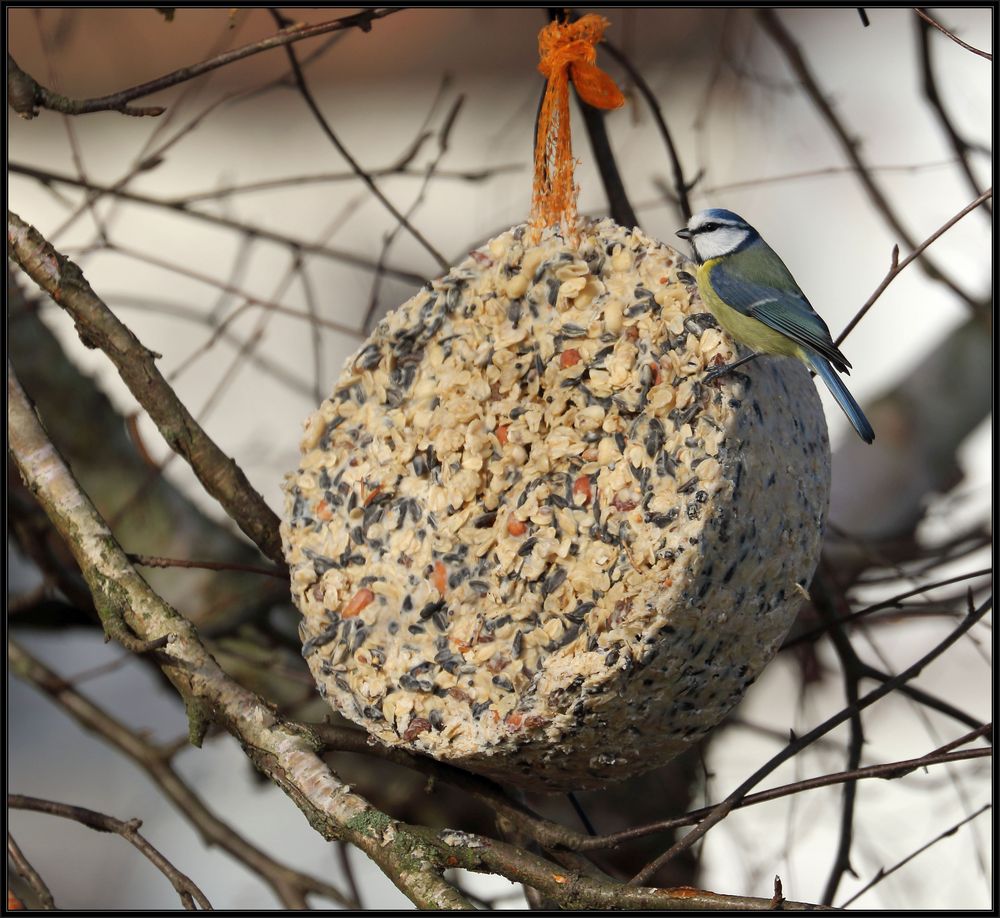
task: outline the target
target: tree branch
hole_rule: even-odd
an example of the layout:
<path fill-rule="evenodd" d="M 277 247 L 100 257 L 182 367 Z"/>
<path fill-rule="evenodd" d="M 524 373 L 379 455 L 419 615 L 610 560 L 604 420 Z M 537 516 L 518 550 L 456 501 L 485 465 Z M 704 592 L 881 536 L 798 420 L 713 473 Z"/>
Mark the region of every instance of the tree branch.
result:
<path fill-rule="evenodd" d="M 103 111 L 117 111 L 123 114 L 141 116 L 157 116 L 167 110 L 163 107 L 134 108 L 128 103 L 190 80 L 203 74 L 259 53 L 331 32 L 357 27 L 366 32 L 370 30 L 373 21 L 400 11 L 398 8 L 373 8 L 346 17 L 309 26 L 297 26 L 282 30 L 276 35 L 224 53 L 141 84 L 106 96 L 84 100 L 73 100 L 50 91 L 24 72 L 8 53 L 8 104 L 23 117 L 31 119 L 43 108 L 69 115 L 78 115 Z"/>
<path fill-rule="evenodd" d="M 845 908 L 885 878 L 943 839 L 954 834 L 963 826 L 992 808 L 992 804 L 985 804 L 979 809 L 949 828 L 940 833 L 930 841 L 920 847 L 888 869 L 880 868 L 873 879 L 843 903 L 839 908 Z"/>
<path fill-rule="evenodd" d="M 98 812 L 81 807 L 17 794 L 7 794 L 7 804 L 9 808 L 26 810 L 48 814 L 72 820 L 97 831 L 113 833 L 123 837 L 138 850 L 166 877 L 177 892 L 185 909 L 194 910 L 196 904 L 204 910 L 211 910 L 212 906 L 204 894 L 193 881 L 178 869 L 140 834 L 138 830 L 142 824 L 141 820 L 133 819 L 125 822 Z"/>
<path fill-rule="evenodd" d="M 992 187 L 983 192 L 972 202 L 933 233 L 911 252 L 902 262 L 898 262 L 898 247 L 894 247 L 891 262 L 890 268 L 882 282 L 869 299 L 858 311 L 834 342 L 839 346 L 856 326 L 896 276 L 938 238 L 973 210 L 992 196 Z"/>
<path fill-rule="evenodd" d="M 347 251 L 290 237 L 261 226 L 252 225 L 220 215 L 207 213 L 188 207 L 185 202 L 167 201 L 121 188 L 118 184 L 109 186 L 83 180 L 76 177 L 19 163 L 13 163 L 8 166 L 8 172 L 34 178 L 43 184 L 56 183 L 85 189 L 96 194 L 109 195 L 121 200 L 166 209 L 194 219 L 237 232 L 250 237 L 263 239 L 291 249 L 299 253 L 316 255 L 367 270 L 374 270 L 377 264 L 370 259 Z M 383 267 L 384 273 L 406 283 L 421 285 L 427 280 L 423 276 L 399 267 L 388 265 Z M 353 330 L 343 329 L 350 334 Z"/>
<path fill-rule="evenodd" d="M 52 910 L 56 908 L 53 897 L 48 887 L 42 878 L 23 854 L 13 837 L 8 830 L 7 839 L 7 854 L 11 864 L 18 875 L 22 877 L 32 890 L 37 898 L 39 907 L 46 910 Z"/>
<path fill-rule="evenodd" d="M 914 8 L 914 12 L 924 21 L 938 30 L 965 49 L 992 62 L 992 54 L 978 49 L 968 44 L 926 13 L 925 9 L 919 8 Z"/>
<path fill-rule="evenodd" d="M 954 151 L 960 167 L 974 195 L 978 195 L 982 193 L 973 171 L 968 155 L 972 147 L 959 133 L 941 99 L 931 59 L 931 27 L 926 19 L 922 18 L 917 21 L 920 53 L 920 62 L 923 90 L 928 102 L 934 111 L 945 132 Z M 992 217 L 992 208 L 984 203 L 984 208 L 989 216 Z"/>
<path fill-rule="evenodd" d="M 819 738 L 917 676 L 931 662 L 938 657 L 976 624 L 992 607 L 992 599 L 988 599 L 977 609 L 972 610 L 950 633 L 929 652 L 909 667 L 859 699 L 858 703 L 844 709 L 801 737 L 792 740 L 787 747 L 767 762 L 718 805 L 690 832 L 667 851 L 645 867 L 629 883 L 637 885 L 662 865 L 693 844 L 729 813 L 748 791 L 779 766 Z"/>
<path fill-rule="evenodd" d="M 602 47 L 624 68 L 649 107 L 662 139 L 667 149 L 673 176 L 673 190 L 685 225 L 693 213 L 688 194 L 697 178 L 690 182 L 684 177 L 684 173 L 677 150 L 658 101 L 655 94 L 640 72 L 632 63 L 627 56 L 614 45 L 605 40 Z"/>
<path fill-rule="evenodd" d="M 255 765 L 299 806 L 312 826 L 327 840 L 342 839 L 355 844 L 368 854 L 413 902 L 422 907 L 468 908 L 472 906 L 441 877 L 442 863 L 421 833 L 382 814 L 333 775 L 316 754 L 321 742 L 306 728 L 280 720 L 262 700 L 230 679 L 207 652 L 193 626 L 154 593 L 130 565 L 126 556 L 48 439 L 18 382 L 8 367 L 9 449 L 22 475 L 69 546 L 92 590 L 102 621 L 118 616 L 143 640 L 168 632 L 176 635 L 161 663 L 163 671 L 180 693 L 189 712 L 192 743 L 199 745 L 210 719 L 219 722 L 237 738 Z"/>
<path fill-rule="evenodd" d="M 258 574 L 284 580 L 288 579 L 288 572 L 275 568 L 267 568 L 251 565 L 223 562 L 216 562 L 167 558 L 129 553 L 128 558 L 131 563 L 144 567 L 201 569 L 220 571 L 238 571 Z"/>
<path fill-rule="evenodd" d="M 781 22 L 774 10 L 762 8 L 755 11 L 764 28 L 784 54 L 791 70 L 798 78 L 807 95 L 841 144 L 844 153 L 855 168 L 859 180 L 878 211 L 909 249 L 917 248 L 915 241 L 872 176 L 859 151 L 859 143 L 849 135 L 814 76 L 797 44 Z M 922 263 L 931 277 L 945 284 L 978 314 L 983 313 L 989 305 L 978 302 L 941 271 L 936 264 L 924 255 Z"/>
<path fill-rule="evenodd" d="M 207 435 L 161 375 L 155 364 L 156 355 L 141 344 L 134 335 L 95 294 L 77 265 L 57 252 L 38 232 L 12 212 L 8 212 L 8 251 L 27 275 L 73 317 L 82 342 L 88 346 L 101 348 L 116 366 L 120 375 L 136 399 L 147 411 L 172 449 L 187 461 L 205 488 L 264 554 L 280 565 L 284 565 L 278 530 L 278 518 L 249 482 L 240 468 Z"/>
<path fill-rule="evenodd" d="M 191 823 L 207 844 L 217 846 L 258 874 L 273 890 L 286 909 L 306 907 L 305 894 L 312 893 L 323 896 L 345 907 L 358 907 L 356 903 L 335 886 L 284 865 L 253 845 L 209 810 L 205 803 L 184 781 L 169 762 L 175 750 L 157 747 L 141 734 L 129 728 L 78 692 L 73 684 L 57 675 L 25 650 L 18 641 L 9 638 L 7 657 L 10 671 L 43 693 L 85 729 L 97 735 L 144 770 L 164 794 Z"/>
<path fill-rule="evenodd" d="M 836 602 L 844 603 L 842 594 L 836 592 L 829 572 L 821 560 L 819 571 L 813 582 L 810 592 L 814 605 L 820 613 L 829 629 L 829 634 L 841 665 L 846 706 L 851 709 L 857 709 L 859 694 L 859 684 L 865 670 L 856 653 L 844 628 L 837 620 Z M 843 786 L 840 832 L 836 853 L 821 900 L 824 904 L 831 905 L 843 875 L 847 871 L 854 872 L 850 859 L 856 808 L 857 780 L 849 780 Z M 859 709 L 850 717 L 850 731 L 847 752 L 847 771 L 854 771 L 860 765 L 864 735 L 862 719 Z"/>
<path fill-rule="evenodd" d="M 450 266 L 444 258 L 437 250 L 408 220 L 388 199 L 378 187 L 371 176 L 365 171 L 340 140 L 321 111 L 307 84 L 294 48 L 287 44 L 285 50 L 291 66 L 295 83 L 303 99 L 319 124 L 324 133 L 353 171 L 369 189 L 376 198 L 402 227 L 434 258 L 442 272 L 447 272 Z M 272 8 L 271 13 L 280 23 L 283 18 L 281 13 Z"/>

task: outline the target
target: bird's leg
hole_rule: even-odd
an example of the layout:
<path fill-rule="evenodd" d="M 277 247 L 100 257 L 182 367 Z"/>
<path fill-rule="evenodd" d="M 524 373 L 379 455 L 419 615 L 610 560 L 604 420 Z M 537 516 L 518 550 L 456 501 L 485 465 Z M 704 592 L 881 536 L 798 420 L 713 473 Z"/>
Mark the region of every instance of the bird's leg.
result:
<path fill-rule="evenodd" d="M 734 370 L 738 367 L 749 362 L 758 356 L 758 352 L 752 352 L 740 359 L 729 364 L 720 365 L 708 371 L 705 375 L 703 381 L 706 384 Z"/>

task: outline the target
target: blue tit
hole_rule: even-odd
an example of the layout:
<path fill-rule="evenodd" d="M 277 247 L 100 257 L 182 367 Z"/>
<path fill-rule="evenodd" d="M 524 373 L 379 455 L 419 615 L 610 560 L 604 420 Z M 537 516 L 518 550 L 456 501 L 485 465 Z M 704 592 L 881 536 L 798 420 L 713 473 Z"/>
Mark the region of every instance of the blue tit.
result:
<path fill-rule="evenodd" d="M 737 362 L 711 370 L 706 379 L 713 379 L 754 358 L 760 353 L 795 357 L 820 376 L 862 439 L 869 444 L 874 440 L 874 430 L 835 370 L 847 374 L 851 365 L 834 343 L 827 325 L 814 310 L 782 261 L 752 226 L 735 213 L 724 209 L 709 209 L 693 215 L 685 228 L 676 234 L 692 244 L 697 264 L 696 280 L 700 295 L 720 323 L 732 337 L 755 350 Z"/>

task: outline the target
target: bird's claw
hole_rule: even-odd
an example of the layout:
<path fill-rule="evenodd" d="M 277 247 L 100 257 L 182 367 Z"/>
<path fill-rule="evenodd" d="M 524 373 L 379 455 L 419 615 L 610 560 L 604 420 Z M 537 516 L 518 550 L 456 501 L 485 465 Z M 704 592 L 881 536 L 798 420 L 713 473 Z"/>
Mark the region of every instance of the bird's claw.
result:
<path fill-rule="evenodd" d="M 703 384 L 708 384 L 725 375 L 731 371 L 735 366 L 732 364 L 722 364 L 724 365 L 719 365 L 706 372 L 703 379 Z"/>

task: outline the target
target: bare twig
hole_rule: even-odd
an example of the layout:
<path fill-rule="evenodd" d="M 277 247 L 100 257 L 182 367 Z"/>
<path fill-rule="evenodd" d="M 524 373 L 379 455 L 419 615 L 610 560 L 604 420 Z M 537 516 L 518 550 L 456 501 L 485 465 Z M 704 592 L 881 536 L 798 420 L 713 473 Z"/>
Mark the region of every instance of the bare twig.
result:
<path fill-rule="evenodd" d="M 356 908 L 360 910 L 364 908 L 364 903 L 362 899 L 360 888 L 356 879 L 350 857 L 350 846 L 342 841 L 336 841 L 335 845 L 338 861 L 343 872 Z"/>
<path fill-rule="evenodd" d="M 640 72 L 626 55 L 614 45 L 606 41 L 601 46 L 624 68 L 649 107 L 660 134 L 666 146 L 673 176 L 673 192 L 676 197 L 683 221 L 687 223 L 692 213 L 689 194 L 694 182 L 685 179 L 682 165 L 671 134 L 655 94 Z"/>
<path fill-rule="evenodd" d="M 916 243 L 887 198 L 872 176 L 868 167 L 861 156 L 859 146 L 835 112 L 826 94 L 819 85 L 796 42 L 781 22 L 774 10 L 760 7 L 755 12 L 764 28 L 783 52 L 792 71 L 796 75 L 811 101 L 836 136 L 844 153 L 855 168 L 858 178 L 877 210 L 909 249 L 916 249 Z M 931 277 L 944 283 L 978 314 L 983 313 L 988 306 L 979 302 L 960 287 L 925 255 L 921 262 Z"/>
<path fill-rule="evenodd" d="M 297 252 L 316 255 L 367 270 L 373 270 L 376 264 L 371 259 L 338 249 L 287 236 L 264 227 L 248 224 L 216 214 L 212 214 L 189 208 L 185 205 L 125 190 L 117 185 L 108 186 L 86 181 L 77 177 L 38 168 L 24 164 L 12 163 L 8 165 L 8 172 L 25 175 L 36 179 L 44 184 L 52 182 L 86 189 L 91 192 L 110 195 L 118 199 L 174 211 L 194 219 L 238 232 L 249 237 L 264 239 L 289 248 Z M 385 273 L 406 283 L 423 284 L 425 279 L 422 275 L 394 266 L 384 266 Z"/>
<path fill-rule="evenodd" d="M 123 312 L 130 309 L 172 316 L 178 319 L 212 328 L 215 320 L 200 309 L 177 303 L 152 297 L 128 296 L 109 296 L 105 298 L 110 305 Z M 294 373 L 282 363 L 265 355 L 253 353 L 247 357 L 253 367 L 299 395 L 312 396 L 313 387 Z M 221 335 L 221 339 L 230 343 L 233 347 L 238 349 L 244 346 L 246 340 L 226 328 Z"/>
<path fill-rule="evenodd" d="M 839 908 L 845 908 L 888 876 L 943 839 L 954 834 L 963 826 L 992 808 L 992 804 L 985 804 L 978 810 L 936 836 L 930 841 L 920 847 L 888 869 L 879 868 L 873 879 L 843 903 Z"/>
<path fill-rule="evenodd" d="M 402 749 L 369 742 L 365 732 L 356 728 L 314 724 L 312 728 L 323 740 L 328 749 L 375 756 L 399 765 L 419 771 L 438 782 L 447 783 L 480 800 L 525 836 L 549 849 L 563 848 L 581 852 L 608 849 L 655 834 L 696 824 L 713 811 L 718 804 L 709 805 L 678 816 L 603 835 L 589 835 L 544 819 L 522 804 L 511 799 L 492 781 Z M 954 748 L 978 737 L 989 739 L 990 725 L 981 725 L 969 733 L 921 757 L 869 766 L 808 778 L 745 796 L 734 808 L 744 808 L 810 790 L 866 779 L 897 779 L 923 768 L 992 755 L 992 749 L 984 748 L 952 752 Z"/>
<path fill-rule="evenodd" d="M 352 172 L 324 172 L 228 185 L 213 190 L 180 195 L 162 203 L 187 208 L 192 204 L 230 196 L 313 184 L 338 183 L 356 180 L 357 176 Z M 439 179 L 476 183 L 483 182 L 499 175 L 526 171 L 524 164 L 510 163 L 482 169 L 436 169 L 435 176 Z M 397 163 L 386 167 L 371 169 L 368 174 L 373 178 L 397 177 L 425 179 L 427 169 L 401 165 Z"/>
<path fill-rule="evenodd" d="M 857 707 L 859 695 L 859 684 L 864 674 L 864 669 L 842 625 L 837 622 L 837 610 L 833 604 L 845 605 L 843 594 L 834 585 L 829 571 L 821 560 L 820 568 L 815 577 L 810 591 L 814 605 L 823 617 L 842 668 L 846 706 L 854 711 L 850 718 L 850 729 L 847 753 L 847 771 L 856 770 L 860 764 L 864 734 L 861 714 Z M 836 853 L 821 900 L 824 904 L 831 905 L 844 872 L 853 871 L 850 858 L 854 826 L 857 789 L 857 780 L 849 780 L 843 786 L 840 831 Z"/>
<path fill-rule="evenodd" d="M 23 117 L 30 118 L 36 115 L 40 107 L 71 115 L 78 115 L 102 111 L 117 111 L 127 115 L 154 116 L 162 114 L 166 109 L 161 106 L 141 108 L 129 105 L 135 100 L 169 88 L 211 71 L 259 53 L 331 32 L 352 28 L 369 31 L 373 21 L 398 12 L 398 8 L 372 8 L 349 16 L 308 26 L 296 26 L 281 30 L 277 35 L 232 50 L 133 87 L 105 96 L 83 100 L 73 100 L 51 92 L 19 68 L 12 57 L 8 55 L 9 104 Z"/>
<path fill-rule="evenodd" d="M 481 872 L 497 873 L 538 891 L 545 899 L 558 903 L 571 903 L 575 909 L 652 909 L 664 911 L 745 910 L 771 910 L 771 898 L 731 896 L 691 887 L 665 888 L 660 889 L 627 885 L 582 874 L 576 869 L 564 867 L 511 844 L 463 833 L 449 834 L 447 830 L 440 835 L 452 840 L 454 865 Z M 787 900 L 781 905 L 783 910 L 823 910 L 823 906 Z"/>
<path fill-rule="evenodd" d="M 571 81 L 572 88 L 581 114 L 608 203 L 608 211 L 613 220 L 623 227 L 639 227 L 639 221 L 626 193 L 623 181 L 611 146 L 606 124 L 606 112 L 589 105 L 581 100 L 575 86 Z M 550 21 L 561 17 L 561 11 L 551 7 L 548 11 Z M 570 20 L 578 18 L 578 14 L 570 12 Z"/>
<path fill-rule="evenodd" d="M 133 563 L 141 566 L 163 568 L 169 567 L 237 571 L 252 573 L 273 577 L 278 579 L 287 580 L 287 571 L 271 568 L 271 569 L 258 566 L 232 563 L 177 559 L 159 557 L 130 553 L 127 557 Z"/>
<path fill-rule="evenodd" d="M 962 47 L 969 51 L 992 62 L 992 54 L 978 49 L 966 43 L 957 36 L 934 19 L 922 8 L 914 8 L 914 12 L 923 20 L 947 36 Z"/>
<path fill-rule="evenodd" d="M 931 59 L 931 26 L 926 17 L 918 19 L 918 31 L 923 91 L 928 102 L 934 111 L 945 132 L 954 151 L 961 169 L 974 195 L 981 195 L 981 189 L 972 170 L 968 154 L 973 147 L 959 133 L 940 96 Z M 984 202 L 983 207 L 988 216 L 992 216 L 992 209 Z"/>
<path fill-rule="evenodd" d="M 295 50 L 291 45 L 286 45 L 286 53 L 293 72 L 295 83 L 303 99 L 319 124 L 323 132 L 359 178 L 393 217 L 431 256 L 437 263 L 442 272 L 447 272 L 449 268 L 448 263 L 432 244 L 426 239 L 388 199 L 378 187 L 373 179 L 350 153 L 336 134 L 321 111 L 307 84 Z M 279 23 L 283 23 L 283 16 L 279 11 L 272 9 L 271 14 Z"/>
<path fill-rule="evenodd" d="M 205 488 L 267 557 L 283 566 L 277 517 L 236 464 L 211 440 L 163 378 L 155 364 L 156 355 L 142 345 L 134 335 L 95 294 L 77 265 L 57 252 L 36 230 L 25 223 L 15 214 L 8 212 L 8 251 L 26 273 L 73 317 L 81 337 L 88 346 L 100 346 L 110 358 L 133 394 L 148 412 L 173 450 L 187 460 Z"/>
<path fill-rule="evenodd" d="M 449 147 L 450 135 L 465 100 L 464 95 L 459 94 L 453 103 L 438 134 L 438 152 L 424 171 L 424 178 L 416 197 L 405 213 L 408 220 L 424 201 L 427 189 Z M 381 267 L 401 229 L 403 224 L 398 224 L 385 236 L 374 275 L 372 288 L 367 309 L 361 324 L 362 333 L 367 334 L 370 330 L 371 323 L 378 305 L 380 291 L 383 274 Z M 449 82 L 445 80 L 438 95 L 443 94 Z"/>
<path fill-rule="evenodd" d="M 691 846 L 727 815 L 749 790 L 780 765 L 819 738 L 917 676 L 931 662 L 943 653 L 977 623 L 993 606 L 990 598 L 967 615 L 949 634 L 930 651 L 909 667 L 859 699 L 857 704 L 844 709 L 801 737 L 795 739 L 783 750 L 767 762 L 718 805 L 690 832 L 668 850 L 644 867 L 629 883 L 637 885 L 666 862 Z"/>
<path fill-rule="evenodd" d="M 924 706 L 950 717 L 960 723 L 973 729 L 977 729 L 983 726 L 980 722 L 965 711 L 913 685 L 903 685 L 899 690 L 903 695 Z M 864 676 L 879 682 L 884 682 L 891 678 L 890 675 L 872 666 L 864 665 Z"/>
<path fill-rule="evenodd" d="M 709 195 L 745 188 L 755 188 L 771 184 L 828 176 L 840 176 L 856 173 L 854 166 L 830 166 L 769 176 L 762 176 L 711 185 L 703 185 L 700 190 L 702 194 Z M 895 173 L 909 174 L 931 169 L 938 169 L 953 165 L 956 161 L 953 157 L 924 163 L 906 164 L 889 164 L 870 166 L 872 174 Z"/>
<path fill-rule="evenodd" d="M 51 910 L 56 908 L 52 894 L 44 881 L 24 855 L 8 830 L 7 839 L 7 855 L 11 864 L 18 875 L 22 877 L 31 888 L 38 900 L 38 904 L 42 909 Z"/>
<path fill-rule="evenodd" d="M 12 672 L 42 692 L 85 729 L 99 736 L 145 771 L 151 779 L 186 818 L 208 844 L 217 846 L 260 876 L 269 885 L 286 908 L 303 907 L 305 894 L 309 893 L 323 896 L 345 907 L 357 907 L 357 902 L 333 885 L 280 863 L 248 841 L 214 814 L 173 768 L 170 761 L 178 748 L 158 748 L 144 735 L 131 729 L 77 691 L 73 685 L 82 677 L 63 679 L 31 655 L 15 639 L 8 641 L 8 663 Z"/>
<path fill-rule="evenodd" d="M 834 623 L 844 624 L 886 609 L 898 609 L 904 599 L 925 593 L 943 586 L 989 575 L 993 572 L 991 568 L 985 568 L 926 584 L 896 595 L 891 598 L 843 615 L 834 620 Z M 829 631 L 830 623 L 825 623 L 821 625 L 797 635 L 783 644 L 781 649 L 787 649 L 803 643 L 812 641 Z"/>
<path fill-rule="evenodd" d="M 859 310 L 836 339 L 835 344 L 840 345 L 860 321 L 896 276 L 931 244 L 959 221 L 992 196 L 992 188 L 985 191 L 970 204 L 940 227 L 911 252 L 902 262 L 898 262 L 898 245 L 893 248 L 890 268 L 882 282 L 869 299 Z"/>
<path fill-rule="evenodd" d="M 7 806 L 14 809 L 20 809 L 43 813 L 72 820 L 97 831 L 113 833 L 121 836 L 136 848 L 166 877 L 177 892 L 184 907 L 189 910 L 194 910 L 196 905 L 205 910 L 211 910 L 212 906 L 205 895 L 192 880 L 180 871 L 140 834 L 138 830 L 142 824 L 141 820 L 133 819 L 126 822 L 86 808 L 17 794 L 7 794 Z"/>

